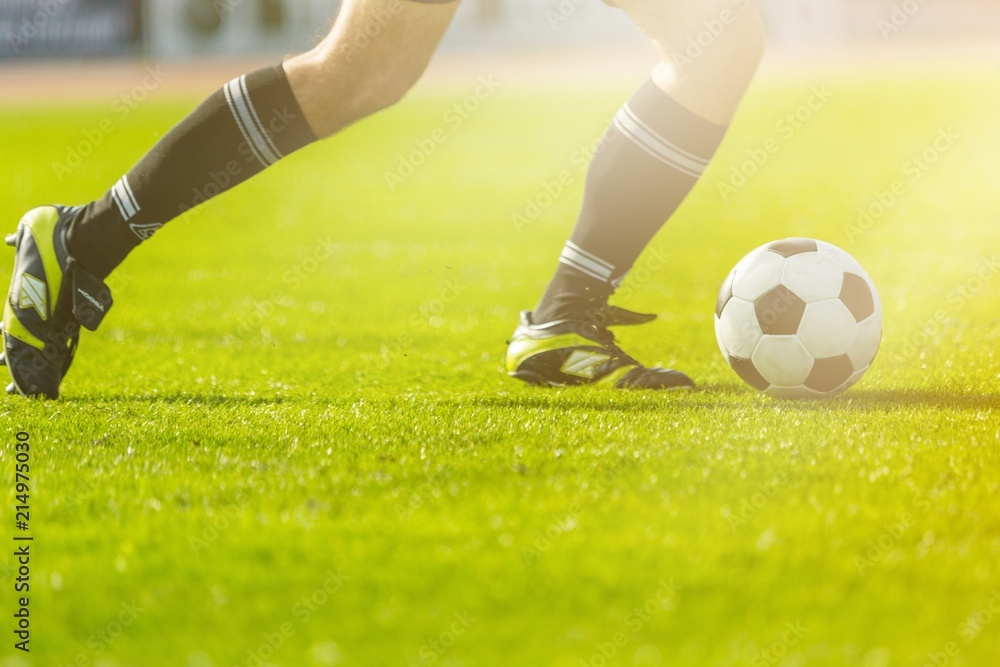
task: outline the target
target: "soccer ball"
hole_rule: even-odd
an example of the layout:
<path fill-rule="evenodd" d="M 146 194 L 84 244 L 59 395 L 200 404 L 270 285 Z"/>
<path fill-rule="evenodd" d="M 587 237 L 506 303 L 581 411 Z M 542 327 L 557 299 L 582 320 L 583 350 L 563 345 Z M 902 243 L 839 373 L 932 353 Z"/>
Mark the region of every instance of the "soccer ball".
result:
<path fill-rule="evenodd" d="M 716 308 L 715 331 L 722 354 L 737 374 L 751 386 L 771 396 L 786 398 L 818 398 L 834 396 L 856 383 L 871 365 L 879 347 L 882 330 L 882 307 L 876 288 L 863 268 L 846 252 L 828 243 L 808 238 L 789 238 L 764 245 L 747 254 L 732 270 L 722 285 Z"/>

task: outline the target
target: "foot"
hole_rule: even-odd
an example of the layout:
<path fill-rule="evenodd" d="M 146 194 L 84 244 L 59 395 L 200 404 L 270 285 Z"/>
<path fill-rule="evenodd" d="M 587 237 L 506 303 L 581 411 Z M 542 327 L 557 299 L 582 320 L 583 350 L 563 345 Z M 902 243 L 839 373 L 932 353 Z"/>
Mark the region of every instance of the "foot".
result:
<path fill-rule="evenodd" d="M 16 255 L 11 284 L 3 314 L 3 353 L 0 363 L 8 368 L 12 382 L 7 388 L 8 393 L 31 397 L 57 398 L 61 382 L 72 362 L 78 346 L 80 325 L 94 331 L 112 304 L 111 294 L 104 282 L 84 270 L 69 253 L 66 243 L 67 228 L 77 209 L 58 206 L 45 206 L 30 211 L 21 220 L 15 233 L 6 237 L 6 244 L 15 248 Z"/>
<path fill-rule="evenodd" d="M 606 327 L 621 324 L 637 324 L 649 321 L 654 317 L 640 314 L 609 306 L 600 316 L 587 320 L 561 320 L 544 323 L 534 323 L 530 312 L 522 312 L 520 324 L 509 343 L 506 355 L 506 368 L 510 376 L 535 385 L 562 386 L 590 385 L 667 390 L 694 388 L 694 382 L 680 371 L 655 367 L 645 367 L 618 347 L 612 334 Z"/>

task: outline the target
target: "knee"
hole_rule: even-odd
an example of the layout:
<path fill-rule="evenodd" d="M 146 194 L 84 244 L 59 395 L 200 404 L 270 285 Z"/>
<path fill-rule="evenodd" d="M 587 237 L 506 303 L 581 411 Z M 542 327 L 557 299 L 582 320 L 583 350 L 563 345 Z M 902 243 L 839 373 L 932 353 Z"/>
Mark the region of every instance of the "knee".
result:
<path fill-rule="evenodd" d="M 690 110 L 713 123 L 729 124 L 755 74 L 765 50 L 765 34 L 756 6 L 752 2 L 742 3 L 729 0 L 708 0 L 694 11 L 688 2 L 681 5 L 663 5 L 653 0 L 634 0 L 641 7 L 654 6 L 657 11 L 644 15 L 637 12 L 637 16 L 646 20 L 645 28 L 660 51 L 662 59 L 652 72 L 653 81 L 664 91 Z M 667 9 L 683 7 L 689 12 L 680 19 Z"/>
<path fill-rule="evenodd" d="M 347 125 L 397 103 L 421 77 L 454 13 L 458 3 L 420 3 L 401 0 L 345 0 L 330 33 L 318 46 L 306 54 L 288 61 L 287 66 L 296 96 L 318 136 L 327 136 Z"/>
<path fill-rule="evenodd" d="M 691 24 L 678 48 L 699 50 L 699 58 L 709 61 L 720 67 L 739 67 L 756 69 L 763 57 L 766 45 L 765 31 L 758 11 L 754 3 L 727 2 L 725 7 L 702 15 L 703 19 Z M 707 10 L 719 3 L 706 3 Z"/>
<path fill-rule="evenodd" d="M 427 60 L 380 57 L 380 53 L 367 53 L 362 50 L 354 50 L 341 44 L 334 48 L 323 45 L 286 63 L 286 70 L 296 81 L 296 95 L 305 110 L 317 135 L 321 137 L 328 136 L 357 121 L 394 105 L 401 100 L 420 78 L 427 66 Z"/>
<path fill-rule="evenodd" d="M 766 42 L 765 33 L 759 12 L 754 0 L 700 0 L 697 4 L 687 0 L 616 0 L 629 14 L 633 20 L 651 39 L 665 60 L 709 75 L 726 70 L 744 70 L 755 69 L 763 57 Z"/>
<path fill-rule="evenodd" d="M 737 53 L 738 57 L 745 59 L 755 67 L 759 64 L 765 53 L 767 41 L 764 26 L 755 5 L 750 4 L 739 24 L 733 24 L 736 29 L 732 47 Z"/>
<path fill-rule="evenodd" d="M 357 77 L 348 89 L 351 106 L 357 109 L 360 118 L 391 107 L 401 101 L 417 82 L 424 72 L 425 66 L 416 67 L 411 63 L 401 63 L 371 71 L 361 70 L 357 72 Z"/>

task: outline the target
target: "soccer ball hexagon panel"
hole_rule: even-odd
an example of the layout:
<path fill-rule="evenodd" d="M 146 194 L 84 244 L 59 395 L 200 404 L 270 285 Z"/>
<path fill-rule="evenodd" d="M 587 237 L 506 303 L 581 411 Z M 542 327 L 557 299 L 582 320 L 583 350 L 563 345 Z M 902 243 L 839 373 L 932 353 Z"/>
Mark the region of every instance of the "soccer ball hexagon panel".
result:
<path fill-rule="evenodd" d="M 878 350 L 882 331 L 882 307 L 876 288 L 860 264 L 846 252 L 828 243 L 809 238 L 790 238 L 763 245 L 746 255 L 731 271 L 724 282 L 718 298 L 715 319 L 716 338 L 723 356 L 738 375 L 751 386 L 772 396 L 784 398 L 818 398 L 835 396 L 856 383 L 870 366 Z"/>

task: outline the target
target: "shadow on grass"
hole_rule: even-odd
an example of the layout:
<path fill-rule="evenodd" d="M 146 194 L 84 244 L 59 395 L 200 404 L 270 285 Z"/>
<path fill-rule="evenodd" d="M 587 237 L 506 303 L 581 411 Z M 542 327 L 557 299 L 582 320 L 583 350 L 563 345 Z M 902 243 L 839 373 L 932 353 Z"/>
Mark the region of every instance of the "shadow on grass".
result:
<path fill-rule="evenodd" d="M 531 409 L 550 410 L 555 408 L 569 410 L 584 410 L 600 412 L 663 412 L 665 408 L 664 402 L 659 400 L 634 401 L 616 397 L 610 401 L 607 393 L 599 394 L 593 393 L 586 396 L 581 394 L 587 390 L 576 390 L 576 396 L 570 396 L 561 389 L 540 389 L 541 394 L 537 396 L 510 396 L 476 397 L 469 400 L 451 399 L 441 402 L 470 405 L 499 409 Z"/>
<path fill-rule="evenodd" d="M 863 389 L 855 388 L 833 398 L 813 400 L 789 400 L 772 398 L 762 394 L 754 394 L 752 402 L 762 407 L 772 406 L 776 408 L 821 411 L 886 411 L 912 409 L 985 410 L 1000 409 L 1000 392 L 965 392 L 955 389 L 936 391 L 921 389 Z M 708 386 L 702 391 L 703 395 L 717 397 L 723 396 L 736 398 L 748 394 L 745 388 L 728 385 Z"/>
<path fill-rule="evenodd" d="M 938 391 L 914 389 L 853 389 L 840 396 L 828 399 L 795 401 L 774 398 L 751 391 L 744 387 L 727 385 L 706 385 L 694 391 L 673 392 L 627 391 L 613 394 L 589 389 L 540 389 L 537 395 L 480 396 L 468 399 L 454 399 L 443 401 L 476 405 L 490 408 L 549 409 L 555 408 L 589 410 L 604 412 L 663 412 L 675 407 L 686 410 L 738 408 L 832 412 L 890 411 L 916 409 L 937 409 L 966 411 L 985 410 L 1000 410 L 1000 392 L 964 392 L 953 389 Z"/>
<path fill-rule="evenodd" d="M 217 407 L 231 408 L 236 407 L 267 407 L 303 401 L 279 395 L 249 396 L 241 396 L 210 394 L 170 393 L 161 394 L 130 395 L 126 394 L 112 395 L 106 394 L 91 396 L 81 396 L 67 397 L 65 402 L 96 407 L 105 404 L 119 407 L 125 404 L 142 404 L 187 405 L 212 408 Z"/>
<path fill-rule="evenodd" d="M 1000 392 L 965 392 L 955 389 L 936 391 L 917 389 L 854 389 L 831 399 L 797 401 L 772 398 L 738 385 L 722 384 L 705 386 L 693 391 L 660 392 L 650 391 L 616 391 L 588 388 L 542 388 L 493 394 L 475 394 L 460 396 L 414 394 L 410 396 L 393 395 L 382 398 L 365 397 L 370 402 L 392 404 L 440 404 L 457 408 L 575 410 L 615 413 L 662 413 L 671 409 L 686 410 L 746 409 L 811 411 L 820 412 L 885 411 L 914 409 L 979 410 L 1000 410 Z M 177 392 L 159 394 L 74 396 L 59 402 L 90 406 L 137 404 L 187 405 L 208 408 L 257 408 L 296 404 L 331 407 L 338 403 L 351 404 L 357 399 L 349 394 L 339 398 L 310 396 L 201 394 Z"/>
<path fill-rule="evenodd" d="M 853 389 L 843 395 L 827 401 L 816 401 L 804 403 L 823 407 L 856 408 L 881 410 L 892 409 L 927 408 L 957 410 L 991 410 L 1000 409 L 1000 393 L 992 392 L 964 392 L 954 389 L 939 391 L 904 389 L 883 389 L 875 390 Z"/>

